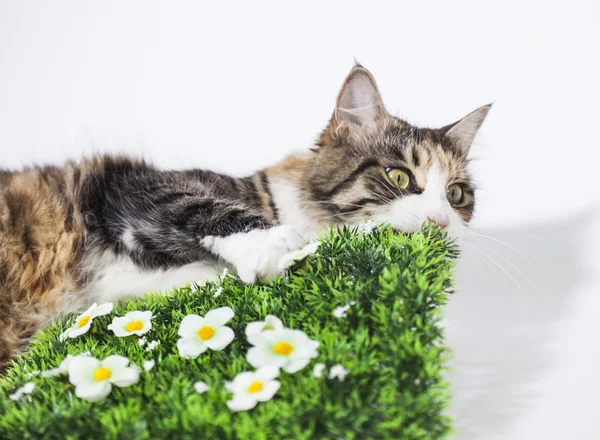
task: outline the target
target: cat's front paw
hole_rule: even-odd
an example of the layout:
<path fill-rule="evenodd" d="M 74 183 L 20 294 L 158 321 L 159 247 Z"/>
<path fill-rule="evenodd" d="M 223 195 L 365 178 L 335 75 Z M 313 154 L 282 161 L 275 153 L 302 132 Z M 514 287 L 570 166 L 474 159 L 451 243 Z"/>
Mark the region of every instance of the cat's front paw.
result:
<path fill-rule="evenodd" d="M 294 250 L 301 248 L 305 242 L 302 236 L 292 227 L 285 225 L 267 229 L 255 230 L 245 233 L 239 233 L 224 237 L 207 237 L 201 242 L 214 253 L 229 262 L 235 267 L 240 278 L 247 283 L 253 283 L 257 276 L 267 279 L 272 279 L 279 271 L 278 264 L 282 256 Z"/>

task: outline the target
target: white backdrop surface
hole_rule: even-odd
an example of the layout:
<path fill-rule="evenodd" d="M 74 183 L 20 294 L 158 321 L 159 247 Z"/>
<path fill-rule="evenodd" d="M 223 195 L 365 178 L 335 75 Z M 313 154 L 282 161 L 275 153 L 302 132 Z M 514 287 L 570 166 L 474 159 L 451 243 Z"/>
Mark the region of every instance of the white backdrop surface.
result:
<path fill-rule="evenodd" d="M 554 1 L 324 2 L 20 1 L 0 0 L 0 167 L 59 161 L 98 151 L 127 152 L 142 156 L 165 168 L 208 167 L 240 176 L 276 161 L 292 150 L 308 147 L 329 116 L 339 87 L 355 58 L 374 73 L 389 110 L 419 125 L 440 126 L 453 122 L 484 103 L 495 102 L 474 148 L 474 171 L 480 187 L 474 232 L 467 240 L 458 273 L 458 293 L 451 300 L 446 319 L 448 342 L 455 354 L 448 377 L 453 387 L 457 439 L 527 439 L 600 438 L 599 410 L 600 314 L 600 191 L 598 167 L 600 160 L 600 26 L 600 1 Z"/>

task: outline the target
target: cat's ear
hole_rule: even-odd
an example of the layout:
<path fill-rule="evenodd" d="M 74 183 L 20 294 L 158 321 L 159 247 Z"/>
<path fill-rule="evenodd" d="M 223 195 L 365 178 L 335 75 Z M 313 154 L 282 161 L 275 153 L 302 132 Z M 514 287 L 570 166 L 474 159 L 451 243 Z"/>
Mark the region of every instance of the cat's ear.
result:
<path fill-rule="evenodd" d="M 449 140 L 466 155 L 468 152 L 479 129 L 484 121 L 492 105 L 493 104 L 488 104 L 477 109 L 466 116 L 457 122 L 441 129 Z"/>
<path fill-rule="evenodd" d="M 362 66 L 356 66 L 351 71 L 345 80 L 337 98 L 336 107 L 333 116 L 331 126 L 332 135 L 334 138 L 347 131 L 367 131 L 376 130 L 387 114 L 375 81 L 370 72 Z"/>

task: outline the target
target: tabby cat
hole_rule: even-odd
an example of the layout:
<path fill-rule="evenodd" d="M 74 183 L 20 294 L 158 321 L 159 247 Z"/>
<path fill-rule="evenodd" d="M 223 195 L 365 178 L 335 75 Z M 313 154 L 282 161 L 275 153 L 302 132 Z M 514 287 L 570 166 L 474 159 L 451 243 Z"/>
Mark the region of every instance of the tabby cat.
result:
<path fill-rule="evenodd" d="M 339 94 L 333 116 L 312 149 L 289 156 L 276 165 L 241 179 L 203 170 L 161 171 L 145 162 L 126 157 L 98 156 L 60 166 L 45 166 L 16 171 L 0 170 L 0 373 L 5 372 L 12 358 L 25 348 L 28 338 L 57 315 L 83 310 L 93 302 L 102 303 L 203 279 L 216 279 L 217 266 L 234 268 L 244 282 L 275 275 L 281 256 L 304 245 L 319 230 L 338 223 L 357 224 L 370 217 L 375 223 L 388 222 L 398 230 L 413 231 L 429 220 L 447 229 L 450 235 L 460 236 L 473 215 L 475 193 L 467 167 L 469 147 L 491 106 L 483 106 L 456 123 L 440 129 L 417 128 L 387 113 L 371 73 L 357 65 L 348 75 Z"/>

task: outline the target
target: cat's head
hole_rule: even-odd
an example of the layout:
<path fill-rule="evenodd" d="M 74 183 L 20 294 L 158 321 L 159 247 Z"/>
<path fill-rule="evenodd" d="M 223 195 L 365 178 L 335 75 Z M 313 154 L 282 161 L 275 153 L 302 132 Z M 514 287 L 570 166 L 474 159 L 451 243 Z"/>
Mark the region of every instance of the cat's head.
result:
<path fill-rule="evenodd" d="M 491 106 L 481 107 L 455 123 L 439 129 L 417 128 L 389 114 L 386 110 L 373 77 L 366 69 L 358 65 L 348 75 L 337 98 L 337 104 L 330 122 L 318 140 L 314 159 L 305 180 L 312 201 L 325 207 L 337 220 L 347 223 L 357 223 L 369 218 L 377 222 L 389 222 L 394 228 L 408 232 L 418 230 L 424 222 L 431 221 L 447 229 L 450 236 L 460 237 L 471 219 L 475 204 L 474 184 L 467 169 L 469 149 Z"/>

